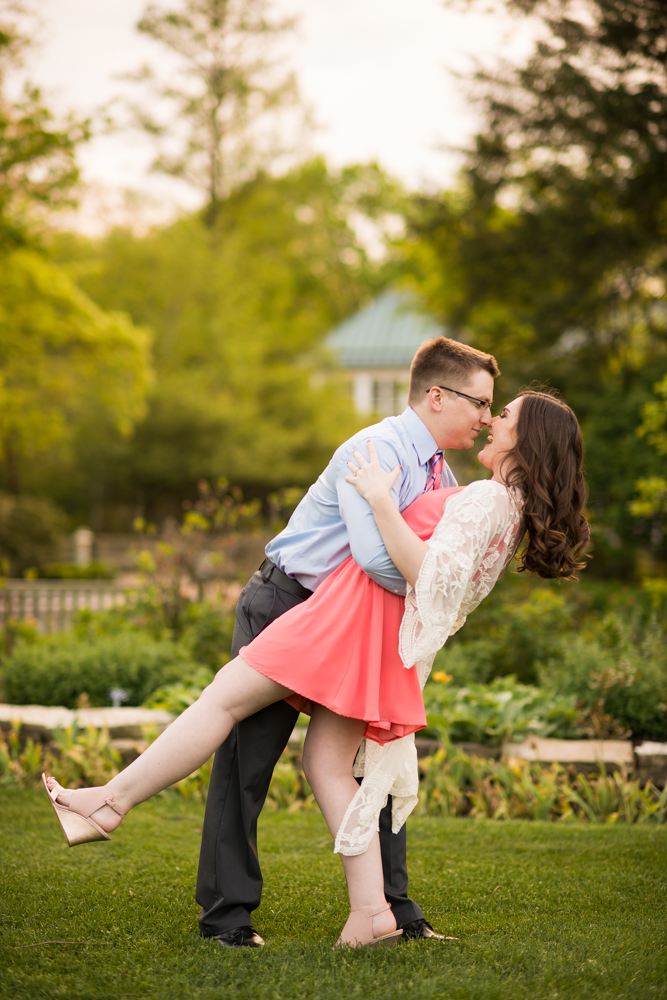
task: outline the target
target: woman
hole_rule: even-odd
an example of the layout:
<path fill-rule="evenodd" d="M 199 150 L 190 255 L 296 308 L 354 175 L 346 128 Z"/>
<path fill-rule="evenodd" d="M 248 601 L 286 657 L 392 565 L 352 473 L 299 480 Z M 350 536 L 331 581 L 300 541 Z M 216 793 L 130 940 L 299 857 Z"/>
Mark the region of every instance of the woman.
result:
<path fill-rule="evenodd" d="M 391 500 L 390 491 L 399 469 L 384 472 L 369 441 L 370 462 L 356 452 L 348 478 L 370 504 L 389 555 L 409 585 L 406 601 L 376 586 L 349 558 L 324 582 L 310 600 L 282 616 L 245 647 L 200 696 L 141 757 L 102 788 L 63 790 L 52 777 L 44 781 L 69 844 L 108 838 L 129 809 L 195 770 L 215 751 L 238 721 L 283 698 L 312 712 L 303 758 L 305 772 L 342 857 L 352 909 L 338 943 L 355 945 L 394 941 L 400 933 L 384 897 L 377 820 L 389 792 L 393 795 L 393 829 L 399 829 L 416 802 L 416 758 L 412 733 L 426 724 L 421 691 L 436 652 L 492 588 L 525 534 L 528 538 L 519 566 L 545 577 L 573 578 L 587 541 L 581 434 L 574 414 L 563 402 L 544 393 L 528 392 L 517 397 L 493 420 L 489 440 L 478 457 L 494 476 L 465 488 L 433 491 L 418 498 L 401 516 Z M 360 788 L 353 778 L 353 765 L 364 735 L 367 742 L 354 771 L 365 776 Z"/>

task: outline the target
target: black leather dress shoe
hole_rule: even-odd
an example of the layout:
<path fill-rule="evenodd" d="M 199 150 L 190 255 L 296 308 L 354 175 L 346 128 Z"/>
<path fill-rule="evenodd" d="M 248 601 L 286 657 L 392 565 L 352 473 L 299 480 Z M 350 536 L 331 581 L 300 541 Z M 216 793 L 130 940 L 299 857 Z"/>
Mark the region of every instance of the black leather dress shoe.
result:
<path fill-rule="evenodd" d="M 402 926 L 403 935 L 401 940 L 418 939 L 424 939 L 444 941 L 455 941 L 460 939 L 455 937 L 445 936 L 434 931 L 430 923 L 423 918 L 421 918 Z"/>
<path fill-rule="evenodd" d="M 224 947 L 235 948 L 249 947 L 256 948 L 264 946 L 265 942 L 263 938 L 257 934 L 252 926 L 248 925 L 229 930 L 216 935 L 212 938 Z"/>

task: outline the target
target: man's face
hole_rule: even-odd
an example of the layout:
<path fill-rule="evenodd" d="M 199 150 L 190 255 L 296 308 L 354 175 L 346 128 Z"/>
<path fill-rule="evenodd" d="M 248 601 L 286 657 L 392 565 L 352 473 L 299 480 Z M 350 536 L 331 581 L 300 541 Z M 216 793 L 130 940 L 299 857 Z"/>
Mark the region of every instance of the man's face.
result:
<path fill-rule="evenodd" d="M 453 393 L 438 390 L 431 392 L 431 404 L 435 407 L 432 433 L 439 446 L 443 449 L 470 449 L 483 428 L 491 426 L 491 412 L 489 407 L 482 411 L 475 403 Z M 493 399 L 494 379 L 489 373 L 483 370 L 479 370 L 462 385 L 454 388 L 468 396 L 491 403 Z"/>

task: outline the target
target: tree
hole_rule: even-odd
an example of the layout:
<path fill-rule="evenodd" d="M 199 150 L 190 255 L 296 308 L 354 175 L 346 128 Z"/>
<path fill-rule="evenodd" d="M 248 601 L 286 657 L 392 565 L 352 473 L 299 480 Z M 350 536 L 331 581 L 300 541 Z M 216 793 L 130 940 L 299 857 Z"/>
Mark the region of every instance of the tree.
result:
<path fill-rule="evenodd" d="M 66 516 L 47 499 L 25 496 L 7 495 L 0 492 L 0 575 L 18 577 L 28 570 L 36 570 L 55 558 L 66 527 Z"/>
<path fill-rule="evenodd" d="M 128 435 L 142 413 L 150 376 L 148 335 L 119 314 L 105 314 L 71 283 L 63 271 L 30 250 L 17 250 L 4 256 L 0 270 L 0 448 L 2 456 L 2 478 L 8 491 L 19 494 L 25 464 L 71 440 L 77 420 L 97 409 L 110 419 L 121 434 Z"/>
<path fill-rule="evenodd" d="M 278 60 L 267 55 L 267 48 L 293 27 L 292 19 L 273 20 L 268 16 L 269 0 L 183 0 L 178 8 L 167 11 L 151 3 L 139 22 L 138 29 L 176 54 L 179 68 L 169 82 L 161 82 L 148 65 L 130 78 L 149 85 L 153 97 L 165 108 L 162 117 L 135 104 L 135 121 L 160 143 L 161 148 L 152 169 L 183 180 L 205 193 L 207 223 L 213 226 L 224 198 L 238 184 L 275 157 L 278 148 L 270 126 L 278 111 L 297 106 L 297 88 L 292 74 L 282 72 Z"/>
<path fill-rule="evenodd" d="M 260 175 L 230 195 L 212 236 L 195 214 L 141 237 L 120 229 L 93 243 L 69 237 L 60 240 L 60 261 L 76 268 L 86 292 L 103 308 L 120 307 L 138 324 L 153 330 L 156 378 L 147 413 L 134 438 L 124 442 L 89 423 L 79 436 L 77 473 L 50 486 L 69 509 L 77 498 L 63 493 L 76 482 L 76 495 L 90 494 L 85 482 L 92 477 L 100 490 L 95 503 L 100 525 L 130 520 L 136 510 L 155 523 L 179 510 L 182 498 L 195 496 L 197 480 L 223 478 L 244 488 L 244 495 L 264 497 L 284 485 L 309 485 L 325 465 L 338 443 L 360 424 L 320 345 L 323 335 L 387 282 L 387 267 L 370 259 L 353 226 L 364 221 L 368 227 L 401 198 L 401 191 L 375 166 L 355 166 L 333 173 L 318 159 L 279 177 Z"/>
<path fill-rule="evenodd" d="M 23 491 L 23 481 L 34 477 L 34 466 L 47 455 L 51 461 L 60 457 L 75 436 L 77 422 L 97 411 L 123 435 L 129 435 L 141 414 L 150 377 L 149 336 L 118 314 L 105 314 L 75 286 L 69 277 L 45 256 L 45 231 L 39 231 L 38 218 L 65 204 L 72 204 L 78 177 L 75 155 L 77 146 L 89 135 L 88 123 L 68 119 L 60 126 L 42 102 L 39 91 L 27 84 L 19 100 L 10 99 L 7 78 L 20 66 L 30 43 L 29 8 L 22 3 L 3 1 L 0 6 L 0 483 L 13 495 Z M 23 506 L 27 511 L 32 501 L 26 496 Z"/>
<path fill-rule="evenodd" d="M 651 444 L 655 446 L 660 454 L 667 455 L 667 374 L 655 387 L 655 396 L 643 407 L 643 423 L 639 431 L 640 436 L 646 436 Z"/>
<path fill-rule="evenodd" d="M 651 525 L 651 540 L 655 549 L 659 547 L 662 540 L 667 519 L 667 478 L 662 474 L 638 480 L 636 484 L 638 497 L 630 504 L 630 511 L 637 517 L 647 520 Z M 667 455 L 667 375 L 655 387 L 655 397 L 643 406 L 643 421 L 638 432 L 640 437 L 646 437 L 661 456 Z"/>
<path fill-rule="evenodd" d="M 27 83 L 18 101 L 7 96 L 7 81 L 10 74 L 22 65 L 25 52 L 30 47 L 30 37 L 25 23 L 30 13 L 28 8 L 20 3 L 4 0 L 0 5 L 0 246 L 25 243 L 34 224 L 36 214 L 73 204 L 72 194 L 79 177 L 75 156 L 78 145 L 90 136 L 90 122 L 69 117 L 59 124 L 43 102 L 39 89 Z"/>
<path fill-rule="evenodd" d="M 229 488 L 225 480 L 211 484 L 203 481 L 198 484 L 198 500 L 184 503 L 185 514 L 180 524 L 174 519 L 169 520 L 156 543 L 138 552 L 137 565 L 149 587 L 145 601 L 155 617 L 175 635 L 179 636 L 183 629 L 185 612 L 193 600 L 192 587 L 196 588 L 196 600 L 205 601 L 207 582 L 229 578 L 228 556 L 230 547 L 243 531 L 248 532 L 256 525 L 260 506 L 258 501 L 244 502 L 239 487 Z M 156 528 L 139 518 L 135 523 L 135 530 L 142 532 L 145 539 L 155 541 Z"/>
<path fill-rule="evenodd" d="M 667 167 L 667 57 L 663 43 L 667 28 L 667 8 L 661 0 L 584 0 L 505 0 L 507 9 L 541 18 L 546 32 L 524 67 L 476 75 L 483 124 L 464 165 L 465 196 L 435 200 L 422 224 L 437 243 L 448 238 L 465 284 L 451 310 L 455 320 L 466 325 L 472 317 L 484 328 L 485 303 L 507 302 L 514 324 L 518 320 L 539 351 L 553 346 L 567 330 L 578 330 L 577 356 L 595 362 L 596 354 L 608 358 L 610 346 L 633 350 L 643 339 L 650 354 L 652 338 L 664 343 L 664 316 L 651 305 L 663 296 L 667 249 L 664 242 L 665 178 Z M 496 337 L 508 326 L 501 322 Z"/>
<path fill-rule="evenodd" d="M 540 18 L 544 32 L 524 65 L 476 75 L 475 87 L 483 123 L 467 156 L 459 192 L 417 199 L 413 221 L 414 242 L 408 251 L 415 279 L 447 322 L 478 347 L 499 354 L 508 394 L 530 379 L 547 379 L 563 390 L 584 424 L 592 508 L 596 519 L 596 568 L 630 570 L 638 536 L 628 508 L 635 480 L 655 473 L 656 454 L 634 434 L 653 385 L 667 369 L 667 325 L 664 304 L 667 263 L 664 222 L 666 209 L 667 135 L 667 8 L 662 0 L 505 0 L 507 10 Z"/>

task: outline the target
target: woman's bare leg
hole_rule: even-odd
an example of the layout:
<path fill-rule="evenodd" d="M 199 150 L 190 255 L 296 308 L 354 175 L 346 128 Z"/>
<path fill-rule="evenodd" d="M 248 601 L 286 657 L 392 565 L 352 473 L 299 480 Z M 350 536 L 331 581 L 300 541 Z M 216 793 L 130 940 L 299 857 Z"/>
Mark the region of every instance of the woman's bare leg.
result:
<path fill-rule="evenodd" d="M 292 692 L 253 669 L 240 657 L 236 657 L 219 672 L 197 701 L 176 719 L 134 762 L 108 782 L 104 789 L 123 813 L 190 774 L 207 761 L 227 737 L 236 723 L 265 707 L 289 696 Z M 57 799 L 67 806 L 74 795 L 77 800 L 77 810 L 85 812 L 87 804 L 92 809 L 100 799 L 100 788 L 91 788 L 64 792 Z M 93 814 L 94 820 L 107 832 L 112 832 L 120 823 L 120 816 L 108 806 L 103 806 Z M 46 783 L 53 787 L 54 779 L 49 778 Z"/>
<path fill-rule="evenodd" d="M 352 774 L 353 763 L 365 730 L 366 722 L 339 716 L 321 706 L 315 706 L 304 746 L 303 761 L 304 771 L 332 835 L 335 839 L 347 807 L 359 788 Z M 365 853 L 355 856 L 340 855 L 346 877 L 351 910 L 379 906 L 386 903 L 379 838 L 376 833 Z M 395 930 L 396 922 L 389 909 L 373 917 L 373 929 L 376 937 Z"/>

